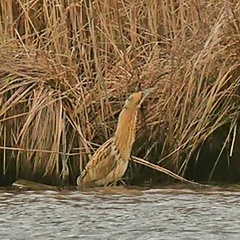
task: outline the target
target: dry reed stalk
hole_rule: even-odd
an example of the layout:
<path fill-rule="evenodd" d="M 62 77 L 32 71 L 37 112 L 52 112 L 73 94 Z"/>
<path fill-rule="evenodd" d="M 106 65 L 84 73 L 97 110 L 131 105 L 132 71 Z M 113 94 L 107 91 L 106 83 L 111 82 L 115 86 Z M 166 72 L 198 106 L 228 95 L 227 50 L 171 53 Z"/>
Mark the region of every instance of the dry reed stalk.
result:
<path fill-rule="evenodd" d="M 167 175 L 173 178 L 174 179 L 179 180 L 179 181 L 195 185 L 201 185 L 201 184 L 188 180 L 180 176 L 165 168 L 159 166 L 143 159 L 133 156 L 132 157 L 133 161 L 144 166 L 146 166 L 154 170 L 158 171 Z"/>

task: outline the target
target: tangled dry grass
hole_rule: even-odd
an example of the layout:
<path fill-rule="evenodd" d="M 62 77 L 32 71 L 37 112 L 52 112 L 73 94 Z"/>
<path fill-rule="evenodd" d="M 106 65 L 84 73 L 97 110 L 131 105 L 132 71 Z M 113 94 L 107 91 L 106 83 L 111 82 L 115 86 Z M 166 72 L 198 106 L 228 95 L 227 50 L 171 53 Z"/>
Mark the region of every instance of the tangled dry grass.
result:
<path fill-rule="evenodd" d="M 201 180 L 211 179 L 222 160 L 227 162 L 227 168 L 233 167 L 236 172 L 240 173 L 240 164 L 237 159 L 239 139 L 238 127 L 240 110 L 239 99 L 240 47 L 240 4 L 236 1 L 207 1 L 141 0 L 116 1 L 102 0 L 98 1 L 54 0 L 8 1 L 0 0 L 0 172 L 0 178 L 4 185 L 19 177 L 55 184 L 70 176 L 70 184 L 74 184 L 76 178 L 96 146 L 110 137 L 115 130 L 118 113 L 126 96 L 137 89 L 155 87 L 156 90 L 147 101 L 140 114 L 139 127 L 133 153 L 166 167 L 183 176 L 187 175 L 194 179 L 192 172 L 200 161 L 211 163 L 209 169 Z M 128 173 L 129 182 L 148 180 L 153 177 L 153 172 L 145 174 L 145 169 L 132 164 Z M 218 154 L 211 160 L 201 159 L 202 149 L 207 145 Z M 218 131 L 223 131 L 222 137 L 218 139 Z"/>

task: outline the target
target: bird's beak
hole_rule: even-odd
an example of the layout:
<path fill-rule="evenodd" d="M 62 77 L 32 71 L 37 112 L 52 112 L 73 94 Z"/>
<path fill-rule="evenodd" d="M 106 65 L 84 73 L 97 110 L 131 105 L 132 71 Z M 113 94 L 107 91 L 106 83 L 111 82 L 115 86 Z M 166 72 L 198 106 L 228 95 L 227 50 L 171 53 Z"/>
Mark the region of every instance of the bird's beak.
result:
<path fill-rule="evenodd" d="M 154 88 L 148 88 L 150 89 L 143 90 L 142 93 L 142 98 L 140 102 L 141 105 L 142 103 L 147 96 L 154 90 L 156 89 Z"/>

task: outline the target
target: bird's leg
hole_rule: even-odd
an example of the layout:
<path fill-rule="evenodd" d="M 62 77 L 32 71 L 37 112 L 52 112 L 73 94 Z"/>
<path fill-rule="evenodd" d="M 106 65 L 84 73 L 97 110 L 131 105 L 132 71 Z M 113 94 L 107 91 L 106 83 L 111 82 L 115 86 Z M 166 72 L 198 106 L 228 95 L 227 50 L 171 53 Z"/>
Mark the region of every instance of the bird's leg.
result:
<path fill-rule="evenodd" d="M 107 186 L 115 187 L 117 183 L 117 181 L 115 181 L 111 183 Z"/>
<path fill-rule="evenodd" d="M 119 180 L 117 180 L 113 182 L 110 184 L 108 185 L 111 186 L 116 187 L 118 182 L 118 181 L 125 187 L 126 187 L 126 183 L 121 179 Z"/>
<path fill-rule="evenodd" d="M 125 187 L 128 185 L 121 179 L 120 180 L 121 184 Z"/>

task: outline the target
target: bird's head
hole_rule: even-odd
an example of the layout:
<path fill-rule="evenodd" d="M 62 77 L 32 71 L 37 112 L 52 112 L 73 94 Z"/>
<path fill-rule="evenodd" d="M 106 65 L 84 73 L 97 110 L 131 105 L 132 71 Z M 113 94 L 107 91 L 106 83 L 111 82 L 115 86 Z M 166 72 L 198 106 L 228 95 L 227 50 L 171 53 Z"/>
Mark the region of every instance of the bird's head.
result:
<path fill-rule="evenodd" d="M 154 90 L 154 88 L 150 88 L 142 91 L 136 92 L 130 95 L 125 102 L 124 107 L 124 109 L 132 109 L 137 108 L 135 109 L 139 108 L 144 100 L 149 94 L 150 93 Z"/>

